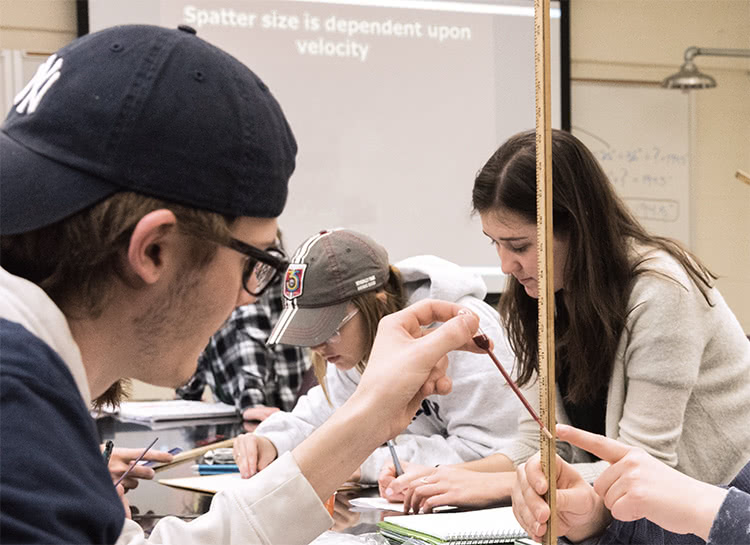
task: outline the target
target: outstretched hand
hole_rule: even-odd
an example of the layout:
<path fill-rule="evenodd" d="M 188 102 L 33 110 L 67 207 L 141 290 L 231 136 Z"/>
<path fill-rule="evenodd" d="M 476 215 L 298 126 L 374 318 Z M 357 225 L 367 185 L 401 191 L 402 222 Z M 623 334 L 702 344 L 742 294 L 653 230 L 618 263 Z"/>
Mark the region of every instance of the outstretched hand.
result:
<path fill-rule="evenodd" d="M 587 451 L 612 464 L 595 480 L 594 489 L 615 518 L 622 521 L 631 521 L 645 518 L 667 530 L 677 533 L 693 533 L 707 540 L 712 522 L 726 495 L 726 490 L 696 480 L 670 467 L 646 453 L 643 449 L 627 445 L 612 439 L 564 425 L 557 425 L 557 432 L 559 438 Z"/>

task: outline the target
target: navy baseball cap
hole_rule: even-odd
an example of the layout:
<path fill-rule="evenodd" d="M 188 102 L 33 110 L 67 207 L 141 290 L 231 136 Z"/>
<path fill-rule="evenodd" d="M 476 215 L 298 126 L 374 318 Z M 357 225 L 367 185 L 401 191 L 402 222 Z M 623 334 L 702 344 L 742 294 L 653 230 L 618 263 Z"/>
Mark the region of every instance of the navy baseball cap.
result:
<path fill-rule="evenodd" d="M 235 58 L 196 36 L 195 30 L 185 25 L 175 29 L 141 25 L 112 27 L 74 40 L 49 58 L 17 97 L 0 131 L 0 234 L 24 233 L 53 224 L 120 191 L 131 191 L 192 207 L 233 216 L 278 217 L 286 202 L 288 181 L 294 169 L 297 145 L 281 108 L 265 84 L 253 72 Z"/>

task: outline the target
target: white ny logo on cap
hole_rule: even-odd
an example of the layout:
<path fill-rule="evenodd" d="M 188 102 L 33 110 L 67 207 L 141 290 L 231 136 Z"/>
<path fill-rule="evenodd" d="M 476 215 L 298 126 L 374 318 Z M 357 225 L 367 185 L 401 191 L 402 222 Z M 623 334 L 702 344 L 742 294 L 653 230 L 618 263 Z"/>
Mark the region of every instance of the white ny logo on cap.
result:
<path fill-rule="evenodd" d="M 59 78 L 63 60 L 53 53 L 38 69 L 34 76 L 28 83 L 21 92 L 16 95 L 13 104 L 17 105 L 16 110 L 19 114 L 28 113 L 33 113 L 44 95 Z"/>

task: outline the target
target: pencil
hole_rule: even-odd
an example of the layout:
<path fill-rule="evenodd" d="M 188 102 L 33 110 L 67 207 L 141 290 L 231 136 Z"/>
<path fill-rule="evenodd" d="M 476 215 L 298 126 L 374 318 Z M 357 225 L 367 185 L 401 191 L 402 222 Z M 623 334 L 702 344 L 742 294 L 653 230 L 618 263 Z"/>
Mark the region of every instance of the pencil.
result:
<path fill-rule="evenodd" d="M 395 468 L 397 478 L 404 473 L 399 460 L 396 453 L 394 444 L 392 440 L 388 440 L 387 445 L 390 451 Z"/>
<path fill-rule="evenodd" d="M 149 446 L 147 446 L 143 452 L 132 462 L 130 466 L 123 474 L 114 484 L 116 488 L 120 483 L 134 468 L 137 464 L 154 444 L 158 441 L 158 437 L 156 437 Z"/>

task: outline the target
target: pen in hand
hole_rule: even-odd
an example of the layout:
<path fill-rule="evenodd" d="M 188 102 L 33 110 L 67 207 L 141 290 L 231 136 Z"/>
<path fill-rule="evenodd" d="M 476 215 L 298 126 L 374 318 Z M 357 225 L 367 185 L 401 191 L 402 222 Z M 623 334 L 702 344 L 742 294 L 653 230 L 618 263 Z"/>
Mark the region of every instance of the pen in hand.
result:
<path fill-rule="evenodd" d="M 114 444 L 112 440 L 107 440 L 105 444 L 105 447 L 103 452 L 103 456 L 105 463 L 105 465 L 108 465 L 112 452 Z"/>
<path fill-rule="evenodd" d="M 148 447 L 132 462 L 130 466 L 123 474 L 114 484 L 116 488 L 120 483 L 135 467 L 138 463 L 143 457 L 158 440 L 157 436 Z"/>
<path fill-rule="evenodd" d="M 392 440 L 388 440 L 387 445 L 390 451 L 395 468 L 396 473 L 396 477 L 400 476 L 404 473 L 398 458 L 396 452 L 394 444 Z"/>

